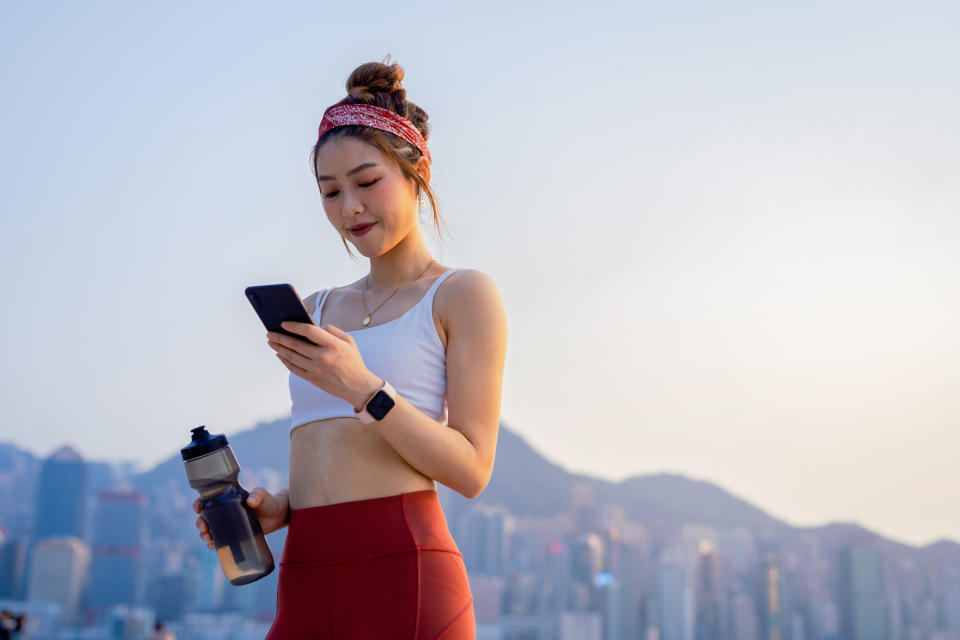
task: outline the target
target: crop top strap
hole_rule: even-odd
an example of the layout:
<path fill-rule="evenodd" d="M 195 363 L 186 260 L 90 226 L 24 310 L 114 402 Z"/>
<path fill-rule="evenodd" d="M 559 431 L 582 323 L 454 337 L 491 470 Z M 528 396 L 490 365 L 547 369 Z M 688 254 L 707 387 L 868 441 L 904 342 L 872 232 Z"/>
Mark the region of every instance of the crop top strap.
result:
<path fill-rule="evenodd" d="M 423 300 L 431 302 L 440 284 L 449 276 L 455 272 L 461 270 L 459 267 L 453 267 L 436 278 L 427 293 L 423 296 Z M 322 289 L 318 292 L 316 306 L 313 314 L 315 323 L 319 321 L 318 314 L 323 306 L 326 297 L 334 288 Z"/>
<path fill-rule="evenodd" d="M 456 267 L 453 267 L 436 278 L 431 287 L 425 295 L 424 298 L 428 300 L 432 300 L 435 295 L 436 291 L 441 283 L 449 276 L 453 274 L 454 272 L 460 269 Z"/>
<path fill-rule="evenodd" d="M 316 306 L 314 312 L 314 320 L 317 321 L 316 315 L 320 310 L 327 295 L 333 289 L 321 289 L 317 296 L 317 301 Z"/>

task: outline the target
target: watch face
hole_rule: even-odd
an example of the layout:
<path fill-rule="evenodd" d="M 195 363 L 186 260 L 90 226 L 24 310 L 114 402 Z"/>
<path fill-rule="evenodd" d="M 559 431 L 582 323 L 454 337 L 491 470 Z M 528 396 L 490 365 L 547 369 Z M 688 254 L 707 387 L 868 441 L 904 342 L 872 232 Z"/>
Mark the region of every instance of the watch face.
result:
<path fill-rule="evenodd" d="M 394 405 L 394 400 L 385 392 L 381 388 L 368 403 L 366 407 L 367 411 L 378 420 L 381 420 Z"/>

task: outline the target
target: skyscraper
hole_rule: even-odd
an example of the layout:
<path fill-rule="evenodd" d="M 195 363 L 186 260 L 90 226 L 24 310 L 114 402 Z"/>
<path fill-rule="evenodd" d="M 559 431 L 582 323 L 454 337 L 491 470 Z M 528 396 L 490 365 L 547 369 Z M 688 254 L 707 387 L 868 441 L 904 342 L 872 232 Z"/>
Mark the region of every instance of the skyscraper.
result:
<path fill-rule="evenodd" d="M 54 536 L 71 536 L 84 540 L 84 517 L 87 471 L 86 464 L 78 453 L 69 446 L 62 446 L 43 462 L 38 483 L 35 536 L 37 540 Z"/>
<path fill-rule="evenodd" d="M 92 569 L 89 602 L 92 606 L 103 611 L 109 604 L 139 604 L 142 593 L 140 578 L 145 498 L 137 492 L 100 491 L 97 496 L 94 524 Z"/>
<path fill-rule="evenodd" d="M 24 573 L 26 556 L 26 546 L 24 541 L 7 537 L 4 527 L 0 527 L 0 599 L 20 599 L 22 592 L 22 581 Z"/>
<path fill-rule="evenodd" d="M 884 604 L 884 587 L 881 574 L 880 555 L 876 548 L 869 546 L 854 545 L 842 547 L 839 554 L 840 594 L 840 629 L 842 637 L 852 640 L 865 640 L 884 637 L 886 632 Z"/>
<path fill-rule="evenodd" d="M 602 538 L 594 533 L 583 535 L 574 540 L 571 545 L 571 577 L 575 580 L 587 585 L 592 585 L 596 574 L 604 568 L 606 552 Z"/>
<path fill-rule="evenodd" d="M 50 537 L 39 541 L 34 545 L 27 587 L 27 599 L 55 603 L 60 607 L 62 620 L 67 623 L 75 621 L 89 566 L 89 551 L 85 544 L 76 537 Z"/>
<path fill-rule="evenodd" d="M 505 571 L 505 539 L 510 517 L 502 510 L 482 504 L 474 505 L 462 516 L 457 543 L 462 552 L 465 565 L 470 574 L 500 575 Z"/>
<path fill-rule="evenodd" d="M 699 551 L 697 579 L 696 618 L 695 637 L 699 640 L 718 640 L 724 637 L 724 630 L 726 626 L 722 596 L 722 590 L 719 576 L 717 554 L 713 545 L 709 540 L 703 540 L 699 545 Z"/>
<path fill-rule="evenodd" d="M 781 568 L 773 555 L 768 554 L 762 562 L 760 584 L 761 588 L 760 613 L 761 640 L 784 640 L 786 636 L 784 622 L 786 618 L 783 613 Z"/>
<path fill-rule="evenodd" d="M 657 575 L 657 587 L 656 591 L 657 607 L 657 626 L 659 630 L 659 639 L 664 640 L 688 640 L 692 625 L 693 592 L 687 581 L 686 571 L 683 566 L 670 562 L 664 562 L 659 568 Z"/>

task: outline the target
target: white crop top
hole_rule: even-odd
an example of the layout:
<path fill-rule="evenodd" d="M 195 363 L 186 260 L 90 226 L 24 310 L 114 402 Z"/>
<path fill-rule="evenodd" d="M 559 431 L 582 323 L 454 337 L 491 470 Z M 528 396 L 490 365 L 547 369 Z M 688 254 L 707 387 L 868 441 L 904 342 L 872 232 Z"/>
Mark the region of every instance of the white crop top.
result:
<path fill-rule="evenodd" d="M 360 330 L 350 331 L 366 366 L 371 372 L 390 383 L 409 403 L 443 424 L 447 425 L 446 382 L 446 351 L 437 332 L 432 313 L 432 304 L 437 288 L 457 268 L 451 268 L 437 278 L 425 295 L 411 308 L 396 319 Z M 289 376 L 289 387 L 292 405 L 290 430 L 308 422 L 331 417 L 356 417 L 353 406 L 348 402 L 319 388 L 312 383 L 291 372 Z M 314 322 L 319 324 L 324 303 L 330 289 L 323 289 L 317 297 L 318 302 L 313 315 Z"/>

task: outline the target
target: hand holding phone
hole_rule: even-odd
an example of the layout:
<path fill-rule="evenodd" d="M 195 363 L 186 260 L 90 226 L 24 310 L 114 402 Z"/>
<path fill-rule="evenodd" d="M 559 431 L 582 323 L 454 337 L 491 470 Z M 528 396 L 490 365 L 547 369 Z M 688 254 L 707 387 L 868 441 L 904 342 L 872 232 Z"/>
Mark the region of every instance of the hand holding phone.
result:
<path fill-rule="evenodd" d="M 281 323 L 285 321 L 290 321 L 315 324 L 312 317 L 303 304 L 301 299 L 291 284 L 281 284 L 249 286 L 245 290 L 246 296 L 268 331 L 281 333 L 299 339 L 314 346 L 314 342 L 301 335 L 293 333 L 282 328 Z"/>

